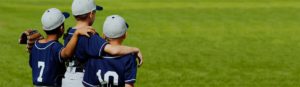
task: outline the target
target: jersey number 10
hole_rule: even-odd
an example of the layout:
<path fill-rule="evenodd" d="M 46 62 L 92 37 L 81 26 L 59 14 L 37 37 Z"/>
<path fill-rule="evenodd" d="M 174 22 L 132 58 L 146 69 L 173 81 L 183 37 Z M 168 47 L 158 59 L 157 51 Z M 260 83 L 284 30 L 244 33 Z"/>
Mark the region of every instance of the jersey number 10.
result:
<path fill-rule="evenodd" d="M 118 74 L 114 71 L 107 71 L 104 75 L 104 81 L 102 78 L 101 74 L 101 70 L 97 70 L 99 71 L 96 73 L 98 77 L 99 82 L 100 80 L 101 85 L 103 85 L 107 84 L 107 86 L 109 82 L 110 84 L 109 79 L 109 77 L 113 77 L 113 84 L 114 86 L 118 86 L 118 78 L 119 78 Z"/>

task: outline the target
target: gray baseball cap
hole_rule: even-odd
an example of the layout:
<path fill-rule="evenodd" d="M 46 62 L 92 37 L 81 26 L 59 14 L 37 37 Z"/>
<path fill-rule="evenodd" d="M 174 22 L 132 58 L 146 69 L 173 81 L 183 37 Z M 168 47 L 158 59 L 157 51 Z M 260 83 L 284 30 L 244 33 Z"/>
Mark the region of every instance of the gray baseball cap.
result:
<path fill-rule="evenodd" d="M 106 37 L 111 38 L 118 38 L 125 34 L 127 30 L 129 27 L 125 20 L 121 16 L 117 15 L 110 15 L 112 16 L 108 16 L 105 21 L 103 27 L 103 32 Z"/>
<path fill-rule="evenodd" d="M 95 10 L 103 10 L 103 7 L 99 6 L 96 5 L 94 1 L 95 0 L 73 0 L 72 7 L 72 13 L 74 16 L 81 15 L 91 12 Z"/>
<path fill-rule="evenodd" d="M 59 9 L 55 8 L 49 8 L 51 9 L 47 9 L 44 13 L 41 19 L 42 25 L 43 25 L 43 29 L 46 31 L 50 31 L 55 29 L 61 25 L 63 22 L 64 24 L 65 19 L 69 17 L 69 13 L 65 12 L 61 12 Z"/>

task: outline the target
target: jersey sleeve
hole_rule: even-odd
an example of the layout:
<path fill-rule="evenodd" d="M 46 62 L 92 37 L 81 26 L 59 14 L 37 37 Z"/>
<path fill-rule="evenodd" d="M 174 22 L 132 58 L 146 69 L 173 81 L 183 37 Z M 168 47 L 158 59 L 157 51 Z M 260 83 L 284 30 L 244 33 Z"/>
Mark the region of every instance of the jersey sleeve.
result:
<path fill-rule="evenodd" d="M 103 52 L 104 52 L 104 48 L 107 43 L 106 41 L 97 34 L 92 35 L 90 38 L 85 37 L 87 38 L 87 44 L 85 46 L 87 47 L 84 47 L 84 49 L 88 56 L 97 57 L 102 56 Z"/>
<path fill-rule="evenodd" d="M 55 43 L 53 47 L 52 48 L 52 49 L 54 53 L 54 58 L 56 59 L 53 59 L 57 62 L 62 63 L 63 61 L 61 57 L 61 52 L 63 48 L 64 48 L 62 44 L 58 43 Z"/>
<path fill-rule="evenodd" d="M 29 54 L 29 65 L 32 69 L 33 58 L 32 60 L 32 56 L 33 55 Z"/>
<path fill-rule="evenodd" d="M 131 84 L 135 83 L 136 79 L 137 69 L 137 64 L 136 59 L 134 55 L 130 56 L 129 55 L 129 60 L 127 62 L 125 68 L 126 66 L 125 79 L 125 83 L 127 84 Z"/>

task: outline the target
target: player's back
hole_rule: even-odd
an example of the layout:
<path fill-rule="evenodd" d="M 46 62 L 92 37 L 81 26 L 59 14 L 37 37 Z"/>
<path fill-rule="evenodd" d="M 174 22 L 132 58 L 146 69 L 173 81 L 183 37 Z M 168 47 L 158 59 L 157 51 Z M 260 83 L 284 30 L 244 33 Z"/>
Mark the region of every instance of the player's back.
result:
<path fill-rule="evenodd" d="M 125 86 L 125 83 L 134 83 L 135 81 L 137 69 L 136 62 L 135 57 L 136 59 L 136 56 L 132 54 L 129 54 L 124 56 L 118 57 L 114 57 L 106 54 L 100 59 L 89 59 L 85 65 L 85 72 L 83 84 L 88 87 L 91 86 L 113 87 L 121 87 Z"/>
<path fill-rule="evenodd" d="M 85 67 L 83 67 L 87 60 L 93 58 L 101 58 L 98 56 L 100 56 L 104 53 L 102 53 L 106 44 L 106 41 L 103 39 L 96 33 L 97 34 L 91 34 L 90 37 L 80 36 L 79 35 L 77 43 L 73 57 L 69 60 L 68 61 L 68 65 L 67 70 L 65 74 L 65 78 L 63 80 L 63 86 L 68 87 L 70 87 L 76 85 L 76 87 L 81 86 L 83 87 L 82 81 L 83 79 L 83 73 L 84 75 L 83 68 Z M 73 35 L 76 30 L 75 28 L 70 28 L 67 30 L 68 32 L 64 37 L 65 44 L 67 44 L 69 42 Z"/>
<path fill-rule="evenodd" d="M 32 69 L 32 76 L 33 84 L 37 86 L 60 86 L 61 84 L 61 80 L 65 71 L 65 67 L 64 64 L 60 58 L 60 52 L 63 46 L 57 41 L 50 41 L 46 43 L 39 43 L 37 40 L 31 50 L 30 54 L 30 58 L 29 62 L 30 66 Z"/>

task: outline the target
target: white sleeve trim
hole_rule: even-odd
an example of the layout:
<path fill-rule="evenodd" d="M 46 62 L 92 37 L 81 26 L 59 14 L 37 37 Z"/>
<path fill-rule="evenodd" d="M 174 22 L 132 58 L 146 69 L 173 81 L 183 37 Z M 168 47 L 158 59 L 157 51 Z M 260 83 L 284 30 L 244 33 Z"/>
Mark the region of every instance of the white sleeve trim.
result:
<path fill-rule="evenodd" d="M 131 79 L 129 80 L 125 80 L 125 82 L 131 82 L 137 80 L 135 79 Z"/>
<path fill-rule="evenodd" d="M 91 87 L 98 87 L 96 86 L 84 81 L 82 81 L 83 83 Z"/>
<path fill-rule="evenodd" d="M 99 56 L 101 56 L 102 50 L 103 49 L 104 51 L 103 47 L 108 43 L 106 41 L 105 44 L 104 42 L 99 50 Z"/>
<path fill-rule="evenodd" d="M 60 56 L 58 57 L 61 64 L 62 61 L 61 58 L 61 52 L 64 47 L 63 46 L 60 50 L 58 55 Z"/>
<path fill-rule="evenodd" d="M 110 59 L 119 58 L 121 56 L 103 56 L 103 58 Z"/>
<path fill-rule="evenodd" d="M 68 33 L 69 35 L 73 35 L 75 33 Z"/>

